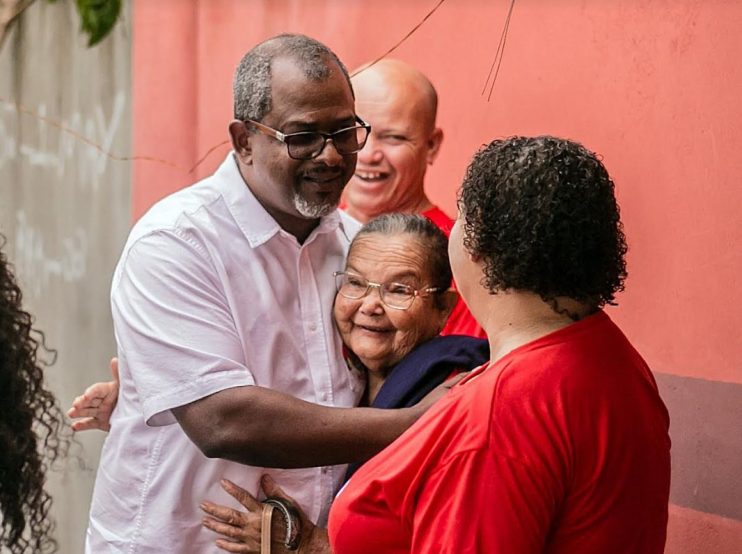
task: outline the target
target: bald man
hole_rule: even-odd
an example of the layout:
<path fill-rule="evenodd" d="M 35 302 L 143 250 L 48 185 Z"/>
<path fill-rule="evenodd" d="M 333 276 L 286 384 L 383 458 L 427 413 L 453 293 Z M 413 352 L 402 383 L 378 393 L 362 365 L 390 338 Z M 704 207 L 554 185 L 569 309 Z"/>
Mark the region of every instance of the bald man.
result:
<path fill-rule="evenodd" d="M 436 126 L 437 94 L 429 79 L 417 69 L 399 60 L 385 59 L 355 74 L 352 81 L 356 96 L 356 111 L 371 126 L 372 131 L 363 150 L 359 153 L 355 173 L 345 190 L 343 207 L 347 213 L 363 223 L 377 216 L 392 212 L 419 213 L 431 220 L 448 235 L 453 225 L 453 220 L 429 200 L 424 189 L 424 181 L 427 168 L 437 157 L 443 138 L 443 131 Z M 442 334 L 458 334 L 485 337 L 484 332 L 471 315 L 463 301 L 459 300 Z"/>

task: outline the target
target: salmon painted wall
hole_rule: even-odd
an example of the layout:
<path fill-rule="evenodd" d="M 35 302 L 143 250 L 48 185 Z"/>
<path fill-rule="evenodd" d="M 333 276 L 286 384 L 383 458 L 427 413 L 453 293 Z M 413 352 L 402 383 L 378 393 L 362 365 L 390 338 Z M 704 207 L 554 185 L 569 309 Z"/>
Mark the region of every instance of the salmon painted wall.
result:
<path fill-rule="evenodd" d="M 742 549 L 742 434 L 736 425 L 742 412 L 742 312 L 736 300 L 742 268 L 742 186 L 742 107 L 742 4 L 728 0 L 516 0 L 499 76 L 490 101 L 482 93 L 509 7 L 507 0 L 448 0 L 392 55 L 413 63 L 430 77 L 440 94 L 439 123 L 446 133 L 441 155 L 429 173 L 427 187 L 431 197 L 453 216 L 456 191 L 473 151 L 492 138 L 517 134 L 555 134 L 578 140 L 601 154 L 615 181 L 630 246 L 627 289 L 609 311 L 653 367 L 673 420 L 673 490 L 668 552 L 701 552 L 703 544 L 717 544 L 716 553 Z M 211 172 L 229 149 L 220 145 L 192 174 L 187 171 L 213 147 L 228 139 L 227 125 L 231 117 L 231 74 L 242 55 L 256 42 L 281 32 L 304 32 L 330 45 L 351 69 L 386 52 L 422 20 L 439 1 L 241 0 L 136 0 L 133 7 L 134 154 L 162 160 L 137 162 L 134 167 L 133 218 L 140 216 L 157 199 Z"/>

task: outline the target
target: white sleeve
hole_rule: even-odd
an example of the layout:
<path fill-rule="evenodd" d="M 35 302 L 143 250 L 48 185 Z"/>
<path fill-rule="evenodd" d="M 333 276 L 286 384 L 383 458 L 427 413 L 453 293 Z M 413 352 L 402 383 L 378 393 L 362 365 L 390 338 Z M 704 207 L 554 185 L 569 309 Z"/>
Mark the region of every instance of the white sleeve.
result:
<path fill-rule="evenodd" d="M 112 311 L 117 341 L 136 389 L 147 424 L 155 426 L 176 423 L 170 410 L 228 388 L 255 384 L 254 378 L 245 365 L 244 349 L 216 269 L 203 247 L 193 240 L 169 231 L 159 231 L 145 236 L 130 247 L 118 267 L 111 293 Z"/>

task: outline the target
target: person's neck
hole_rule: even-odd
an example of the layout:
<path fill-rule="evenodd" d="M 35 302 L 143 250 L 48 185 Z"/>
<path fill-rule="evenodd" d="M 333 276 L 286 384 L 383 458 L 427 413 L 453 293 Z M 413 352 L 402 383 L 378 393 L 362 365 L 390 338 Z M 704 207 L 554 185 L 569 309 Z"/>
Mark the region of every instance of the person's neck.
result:
<path fill-rule="evenodd" d="M 421 196 L 416 196 L 406 200 L 392 207 L 385 207 L 381 210 L 365 211 L 348 203 L 345 208 L 346 213 L 361 223 L 365 223 L 378 216 L 388 213 L 401 213 L 418 214 L 426 211 L 432 208 L 433 204 L 423 192 Z"/>
<path fill-rule="evenodd" d="M 375 371 L 367 371 L 367 395 L 368 405 L 371 406 L 383 385 L 386 378 L 386 373 L 383 374 Z"/>
<path fill-rule="evenodd" d="M 487 294 L 473 302 L 476 312 L 475 316 L 480 321 L 487 334 L 491 351 L 491 359 L 495 361 L 517 348 L 567 326 L 595 312 L 593 307 L 566 297 L 557 297 L 552 304 L 545 302 L 539 295 L 524 291 L 506 290 L 493 295 Z"/>
<path fill-rule="evenodd" d="M 307 219 L 288 216 L 275 212 L 264 205 L 265 209 L 282 229 L 296 238 L 299 244 L 303 244 L 312 232 L 319 224 L 322 219 Z"/>
<path fill-rule="evenodd" d="M 260 204 L 282 229 L 296 238 L 299 244 L 303 244 L 310 234 L 320 224 L 321 218 L 311 219 L 297 217 L 286 214 L 274 209 L 263 200 L 259 191 L 252 185 L 247 177 L 245 168 L 241 162 L 237 160 L 238 169 L 245 185 L 249 188 L 253 195 Z"/>
<path fill-rule="evenodd" d="M 369 368 L 358 356 L 351 352 L 350 355 L 350 362 L 355 368 L 364 372 L 367 379 L 367 383 L 365 395 L 366 405 L 370 407 L 373 403 L 390 371 L 390 368 L 377 368 L 374 364 L 370 364 L 373 369 Z"/>

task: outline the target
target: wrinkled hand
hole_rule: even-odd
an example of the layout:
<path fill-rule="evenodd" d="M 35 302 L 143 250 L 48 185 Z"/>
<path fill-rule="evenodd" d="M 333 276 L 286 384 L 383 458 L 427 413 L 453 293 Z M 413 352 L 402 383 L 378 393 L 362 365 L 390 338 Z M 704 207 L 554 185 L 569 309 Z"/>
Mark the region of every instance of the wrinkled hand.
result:
<path fill-rule="evenodd" d="M 88 387 L 81 396 L 76 397 L 67 413 L 69 417 L 77 420 L 72 423 L 72 430 L 81 431 L 95 429 L 110 431 L 110 417 L 117 403 L 119 387 L 118 358 L 113 358 L 110 363 L 113 381 L 96 383 Z"/>
<path fill-rule="evenodd" d="M 202 522 L 204 526 L 219 534 L 223 535 L 229 539 L 217 539 L 216 544 L 219 548 L 228 552 L 244 554 L 260 552 L 262 512 L 263 505 L 247 491 L 225 478 L 221 483 L 222 488 L 244 506 L 247 511 L 243 512 L 207 501 L 201 503 L 200 508 L 209 515 L 203 518 Z M 329 552 L 329 545 L 326 540 L 322 541 L 321 533 L 315 533 L 316 528 L 292 498 L 288 496 L 278 487 L 270 476 L 266 475 L 261 478 L 261 487 L 266 496 L 282 498 L 294 505 L 299 512 L 302 524 L 302 539 L 297 553 Z M 290 552 L 284 546 L 285 527 L 279 514 L 273 513 L 271 552 L 276 553 Z M 320 550 L 316 548 L 317 538 L 324 547 Z"/>
<path fill-rule="evenodd" d="M 202 519 L 202 524 L 209 529 L 231 540 L 217 539 L 216 544 L 220 549 L 230 552 L 241 553 L 260 553 L 262 504 L 248 492 L 229 480 L 223 479 L 221 483 L 222 488 L 242 504 L 246 508 L 246 513 L 207 501 L 200 503 L 201 509 L 209 515 Z"/>

